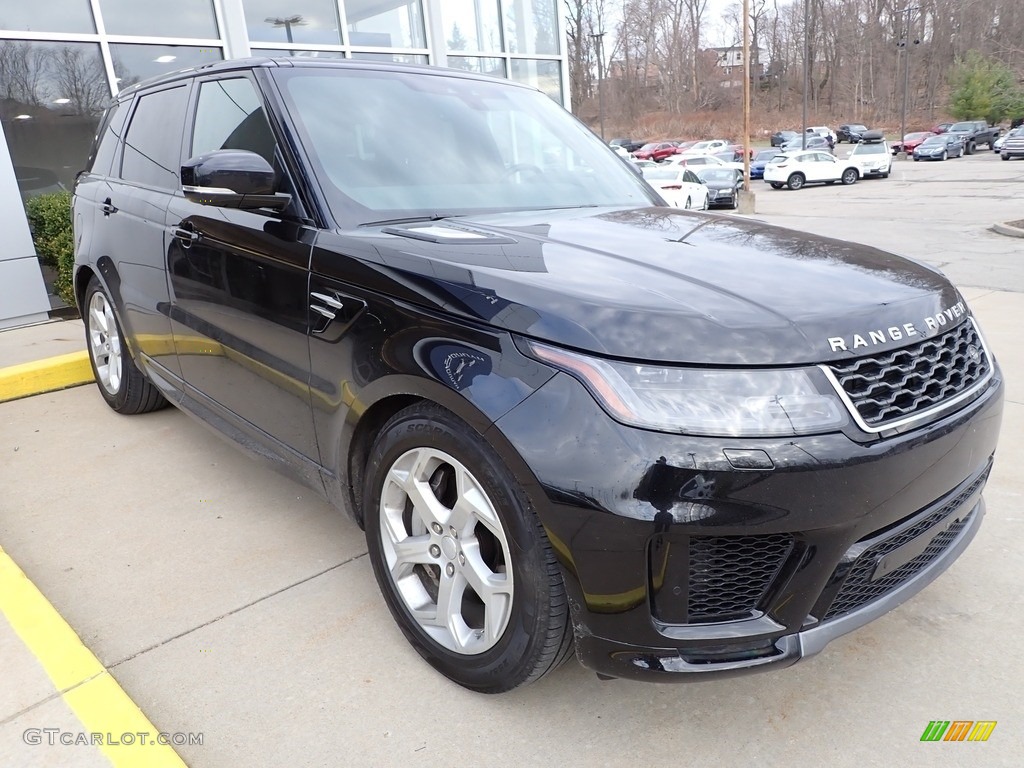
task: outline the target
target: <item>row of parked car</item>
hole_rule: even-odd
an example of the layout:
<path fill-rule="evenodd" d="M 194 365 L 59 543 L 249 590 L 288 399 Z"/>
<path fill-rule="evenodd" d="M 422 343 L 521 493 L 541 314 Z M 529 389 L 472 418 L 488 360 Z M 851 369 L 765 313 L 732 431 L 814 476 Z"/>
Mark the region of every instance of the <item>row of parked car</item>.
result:
<path fill-rule="evenodd" d="M 862 125 L 843 124 L 834 135 L 829 128 L 822 126 L 809 129 L 807 135 L 791 132 L 780 132 L 772 137 L 772 149 L 751 150 L 750 179 L 762 179 L 774 189 L 799 189 L 809 184 L 851 184 L 868 177 L 886 178 L 891 174 L 893 156 L 903 152 L 911 153 L 915 160 L 945 160 L 975 151 L 963 129 L 973 127 L 975 140 L 980 135 L 981 125 L 948 124 L 941 134 L 933 131 L 907 133 L 900 142 L 888 143 L 881 132 Z M 637 165 L 644 178 L 661 192 L 668 202 L 682 208 L 737 207 L 738 194 L 743 184 L 743 146 L 721 139 L 684 142 L 648 142 L 629 153 L 629 140 L 617 139 L 612 142 L 613 148 Z M 989 146 L 1006 160 L 1012 157 L 1024 157 L 1024 127 L 1019 127 L 1000 138 L 986 137 Z M 832 150 L 837 141 L 849 141 L 853 146 L 841 159 Z M 779 145 L 775 142 L 787 133 L 796 134 Z"/>

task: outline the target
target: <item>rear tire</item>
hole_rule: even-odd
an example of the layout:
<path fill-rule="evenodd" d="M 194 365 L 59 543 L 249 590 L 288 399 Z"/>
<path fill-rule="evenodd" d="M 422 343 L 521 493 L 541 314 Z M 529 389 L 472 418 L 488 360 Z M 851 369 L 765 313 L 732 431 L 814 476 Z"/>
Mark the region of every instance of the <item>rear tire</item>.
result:
<path fill-rule="evenodd" d="M 124 341 L 123 333 L 112 302 L 106 291 L 95 276 L 88 281 L 83 300 L 86 343 L 93 372 L 100 394 L 111 409 L 121 414 L 132 415 L 149 412 L 165 407 L 168 403 L 152 383 L 148 381 L 136 366 Z"/>
<path fill-rule="evenodd" d="M 385 425 L 372 446 L 366 472 L 364 522 L 370 560 L 381 592 L 399 627 L 417 652 L 440 673 L 468 689 L 485 693 L 500 693 L 540 678 L 569 658 L 573 637 L 564 585 L 550 544 L 524 490 L 493 447 L 479 433 L 452 413 L 432 403 L 418 403 L 399 412 Z"/>
<path fill-rule="evenodd" d="M 802 173 L 794 173 L 788 178 L 787 185 L 792 190 L 799 190 L 804 186 L 806 179 Z"/>

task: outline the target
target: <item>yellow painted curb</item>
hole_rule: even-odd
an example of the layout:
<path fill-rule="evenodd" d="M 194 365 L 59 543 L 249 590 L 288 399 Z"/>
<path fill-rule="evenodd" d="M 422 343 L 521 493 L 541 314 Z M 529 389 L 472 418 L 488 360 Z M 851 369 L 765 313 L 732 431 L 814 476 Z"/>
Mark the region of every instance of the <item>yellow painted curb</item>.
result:
<path fill-rule="evenodd" d="M 87 351 L 80 351 L 29 363 L 4 368 L 0 368 L 0 403 L 20 398 L 92 382 L 94 378 Z"/>
<path fill-rule="evenodd" d="M 96 745 L 116 768 L 185 768 L 185 764 L 171 746 L 162 742 L 166 740 L 92 653 L 83 644 L 75 632 L 7 554 L 0 547 L 0 610 L 22 641 L 37 659 L 66 703 L 82 724 L 86 733 L 100 737 Z"/>

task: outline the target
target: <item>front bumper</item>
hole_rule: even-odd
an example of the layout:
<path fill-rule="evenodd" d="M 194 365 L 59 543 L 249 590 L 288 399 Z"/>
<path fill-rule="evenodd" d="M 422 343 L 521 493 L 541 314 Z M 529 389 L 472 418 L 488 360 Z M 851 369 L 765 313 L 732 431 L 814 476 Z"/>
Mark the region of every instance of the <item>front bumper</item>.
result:
<path fill-rule="evenodd" d="M 981 496 L 997 441 L 1002 408 L 1002 376 L 997 372 L 986 393 L 964 410 L 916 430 L 880 441 L 851 428 L 845 433 L 782 439 L 698 438 L 645 431 L 610 420 L 576 379 L 560 373 L 496 423 L 539 481 L 530 494 L 563 569 L 580 662 L 606 676 L 661 681 L 690 681 L 784 667 L 820 651 L 829 641 L 880 616 L 920 590 L 952 563 L 973 537 L 985 512 Z"/>

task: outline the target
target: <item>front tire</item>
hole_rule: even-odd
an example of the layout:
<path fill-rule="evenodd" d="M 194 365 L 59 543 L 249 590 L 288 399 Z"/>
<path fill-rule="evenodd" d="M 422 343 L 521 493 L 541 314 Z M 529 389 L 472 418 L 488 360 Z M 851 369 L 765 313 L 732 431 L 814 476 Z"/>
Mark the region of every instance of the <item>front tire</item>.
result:
<path fill-rule="evenodd" d="M 944 150 L 940 156 L 940 160 L 943 161 L 947 160 L 948 156 L 948 154 L 946 150 Z"/>
<path fill-rule="evenodd" d="M 540 678 L 567 659 L 573 645 L 566 594 L 552 548 L 524 490 L 492 446 L 457 416 L 435 404 L 421 403 L 400 411 L 385 425 L 371 449 L 366 475 L 364 522 L 370 560 L 381 592 L 401 630 L 420 655 L 444 676 L 465 687 L 483 693 L 500 693 Z"/>
<path fill-rule="evenodd" d="M 784 184 L 779 182 L 770 182 L 770 185 L 772 189 L 778 190 L 783 188 Z"/>
<path fill-rule="evenodd" d="M 154 385 L 147 380 L 136 366 L 128 351 L 112 300 L 96 277 L 92 277 L 87 284 L 84 296 L 86 344 L 93 372 L 100 394 L 111 409 L 126 416 L 154 411 L 168 404 Z"/>
<path fill-rule="evenodd" d="M 850 185 L 856 183 L 859 177 L 858 173 L 854 168 L 849 168 L 843 171 L 841 178 L 842 185 Z"/>
<path fill-rule="evenodd" d="M 692 202 L 690 197 L 687 197 L 685 203 L 684 208 L 688 210 L 689 209 L 691 208 L 691 202 Z"/>

